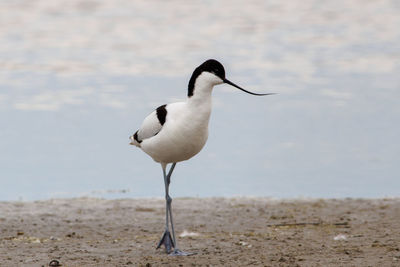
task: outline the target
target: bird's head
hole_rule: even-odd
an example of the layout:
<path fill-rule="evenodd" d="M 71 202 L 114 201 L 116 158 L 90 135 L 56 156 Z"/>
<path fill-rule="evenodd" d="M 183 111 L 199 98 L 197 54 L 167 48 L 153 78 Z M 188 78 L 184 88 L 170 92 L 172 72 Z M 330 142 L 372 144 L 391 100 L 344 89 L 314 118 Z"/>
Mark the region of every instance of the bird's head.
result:
<path fill-rule="evenodd" d="M 246 90 L 242 88 L 225 78 L 225 69 L 221 63 L 214 59 L 209 59 L 196 68 L 193 73 L 190 79 L 188 87 L 188 97 L 193 96 L 195 88 L 197 82 L 205 83 L 212 86 L 217 85 L 224 83 L 228 84 L 237 88 L 247 93 L 254 95 L 261 96 L 265 95 L 269 95 L 272 93 L 264 94 L 260 94 L 251 92 Z"/>

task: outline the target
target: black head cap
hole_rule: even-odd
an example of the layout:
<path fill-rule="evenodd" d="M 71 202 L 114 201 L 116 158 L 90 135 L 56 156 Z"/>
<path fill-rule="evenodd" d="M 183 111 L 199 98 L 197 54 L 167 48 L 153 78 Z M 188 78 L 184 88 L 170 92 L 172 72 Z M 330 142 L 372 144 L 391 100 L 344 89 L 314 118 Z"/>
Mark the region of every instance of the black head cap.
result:
<path fill-rule="evenodd" d="M 203 72 L 209 72 L 214 74 L 223 80 L 225 79 L 225 71 L 223 66 L 221 63 L 214 59 L 209 59 L 203 63 L 198 67 L 195 69 L 189 81 L 188 90 L 188 97 L 192 96 L 193 94 L 195 82 L 198 76 Z"/>

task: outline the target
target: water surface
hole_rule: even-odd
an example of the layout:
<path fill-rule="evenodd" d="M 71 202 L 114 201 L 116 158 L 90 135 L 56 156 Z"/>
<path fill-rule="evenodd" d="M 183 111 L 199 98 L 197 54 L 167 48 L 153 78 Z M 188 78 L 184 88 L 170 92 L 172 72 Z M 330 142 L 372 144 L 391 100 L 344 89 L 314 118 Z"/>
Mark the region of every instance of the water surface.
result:
<path fill-rule="evenodd" d="M 250 90 L 261 92 L 275 92 L 279 95 L 259 98 L 247 95 L 226 85 L 217 86 L 213 93 L 213 109 L 208 143 L 201 153 L 189 161 L 178 164 L 171 186 L 173 196 L 225 196 L 242 195 L 284 197 L 371 197 L 398 196 L 400 192 L 399 168 L 400 156 L 399 136 L 400 94 L 400 5 L 395 1 L 338 1 L 332 2 L 310 1 L 247 1 L 192 2 L 172 1 L 52 1 L 48 0 L 32 1 L 21 0 L 0 2 L 0 122 L 3 126 L 0 132 L 0 200 L 27 200 L 88 195 L 110 198 L 164 196 L 161 168 L 140 150 L 128 145 L 128 138 L 140 125 L 143 118 L 159 105 L 185 98 L 188 80 L 194 68 L 209 58 L 216 58 L 224 64 L 229 79 Z"/>

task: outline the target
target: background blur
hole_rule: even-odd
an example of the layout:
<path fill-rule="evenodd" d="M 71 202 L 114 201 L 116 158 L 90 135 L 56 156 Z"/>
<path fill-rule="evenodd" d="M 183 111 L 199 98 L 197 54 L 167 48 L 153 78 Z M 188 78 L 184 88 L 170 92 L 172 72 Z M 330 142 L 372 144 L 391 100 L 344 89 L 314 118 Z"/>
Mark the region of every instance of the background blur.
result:
<path fill-rule="evenodd" d="M 275 96 L 253 97 L 226 85 L 215 87 L 213 93 L 214 107 L 211 119 L 209 140 L 203 151 L 191 160 L 178 164 L 171 185 L 172 196 L 235 196 L 239 195 L 281 197 L 379 197 L 400 195 L 400 102 L 400 1 L 312 1 L 178 1 L 12 0 L 0 2 L 0 200 L 32 200 L 56 197 L 91 196 L 108 198 L 121 197 L 163 197 L 164 191 L 161 167 L 142 151 L 129 145 L 128 137 L 137 130 L 144 118 L 157 106 L 169 102 L 185 99 L 188 81 L 193 70 L 206 59 L 215 58 L 223 63 L 229 79 L 249 90 L 260 92 L 276 92 Z"/>

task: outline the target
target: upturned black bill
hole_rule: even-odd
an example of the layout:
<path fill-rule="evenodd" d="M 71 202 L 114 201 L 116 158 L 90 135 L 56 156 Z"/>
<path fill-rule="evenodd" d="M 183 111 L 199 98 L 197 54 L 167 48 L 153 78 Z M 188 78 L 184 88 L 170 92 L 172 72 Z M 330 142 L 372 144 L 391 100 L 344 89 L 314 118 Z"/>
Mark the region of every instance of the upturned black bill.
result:
<path fill-rule="evenodd" d="M 258 96 L 272 95 L 275 93 L 268 93 L 264 94 L 254 93 L 246 90 L 242 88 L 230 81 L 226 79 L 224 79 L 223 82 L 235 87 L 249 94 L 255 95 Z"/>

